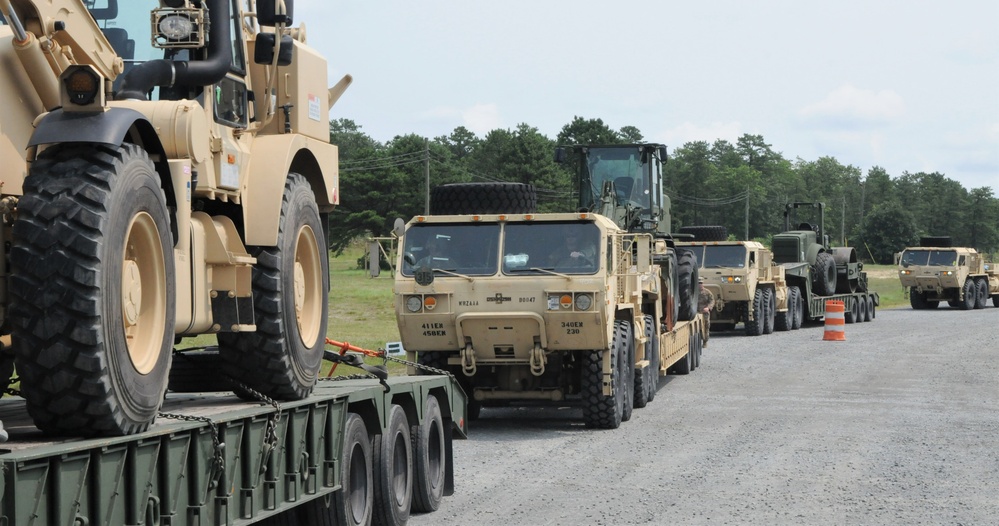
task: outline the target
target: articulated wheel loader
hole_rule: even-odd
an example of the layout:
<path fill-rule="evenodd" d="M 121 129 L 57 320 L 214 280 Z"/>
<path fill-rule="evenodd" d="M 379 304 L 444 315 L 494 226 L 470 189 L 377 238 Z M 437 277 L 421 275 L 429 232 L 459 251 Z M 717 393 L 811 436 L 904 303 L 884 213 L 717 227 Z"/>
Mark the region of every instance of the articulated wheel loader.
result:
<path fill-rule="evenodd" d="M 0 0 L 0 91 L 7 99 L 0 123 L 0 208 L 2 212 L 0 255 L 1 382 L 8 385 L 13 368 L 32 420 L 42 432 L 77 435 L 127 435 L 145 430 L 158 414 L 167 386 L 174 342 L 185 336 L 217 334 L 219 381 L 233 381 L 240 396 L 294 401 L 309 396 L 317 379 L 327 330 L 328 264 L 324 228 L 327 215 L 338 202 L 338 151 L 329 141 L 328 111 L 350 83 L 350 76 L 328 88 L 326 59 L 307 45 L 304 26 L 293 27 L 293 0 Z"/>

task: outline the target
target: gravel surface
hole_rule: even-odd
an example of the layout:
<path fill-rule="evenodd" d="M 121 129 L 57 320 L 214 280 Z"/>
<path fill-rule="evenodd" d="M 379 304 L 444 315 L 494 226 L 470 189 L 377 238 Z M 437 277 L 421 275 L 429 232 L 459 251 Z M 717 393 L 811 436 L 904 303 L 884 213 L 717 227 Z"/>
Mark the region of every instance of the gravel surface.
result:
<path fill-rule="evenodd" d="M 615 431 L 588 430 L 581 424 L 581 410 L 570 407 L 487 408 L 470 426 L 470 439 L 454 443 L 456 494 L 445 498 L 437 512 L 411 516 L 410 525 L 819 524 L 996 524 L 999 508 L 999 309 L 990 304 L 986 310 L 961 312 L 947 307 L 932 311 L 880 310 L 872 323 L 846 325 L 846 342 L 823 342 L 823 325 L 754 338 L 735 333 L 713 336 L 698 369 L 688 376 L 665 377 L 655 401 Z"/>

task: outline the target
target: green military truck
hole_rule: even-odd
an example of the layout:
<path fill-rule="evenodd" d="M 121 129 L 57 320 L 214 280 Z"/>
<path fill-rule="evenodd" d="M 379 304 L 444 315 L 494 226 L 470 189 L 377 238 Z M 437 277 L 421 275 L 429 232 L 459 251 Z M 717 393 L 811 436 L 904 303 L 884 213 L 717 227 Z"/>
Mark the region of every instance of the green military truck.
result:
<path fill-rule="evenodd" d="M 920 246 L 907 248 L 897 256 L 899 278 L 912 307 L 917 310 L 937 308 L 941 301 L 946 301 L 950 306 L 964 310 L 985 308 L 990 297 L 994 306 L 999 306 L 999 270 L 988 267 L 983 256 L 973 248 L 952 246 L 949 236 L 922 237 Z"/>

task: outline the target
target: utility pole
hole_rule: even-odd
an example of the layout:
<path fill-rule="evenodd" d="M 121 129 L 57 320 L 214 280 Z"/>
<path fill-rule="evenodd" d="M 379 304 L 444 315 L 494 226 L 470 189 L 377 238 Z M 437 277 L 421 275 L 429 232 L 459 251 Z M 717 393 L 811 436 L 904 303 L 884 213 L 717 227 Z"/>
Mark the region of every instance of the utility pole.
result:
<path fill-rule="evenodd" d="M 429 144 L 428 139 L 425 138 L 425 155 L 424 160 L 425 182 L 425 215 L 430 215 L 429 208 L 430 189 L 429 152 Z"/>
<path fill-rule="evenodd" d="M 842 197 L 841 208 L 841 246 L 847 246 L 846 240 L 845 233 L 845 190 Z"/>
<path fill-rule="evenodd" d="M 749 234 L 749 202 L 750 192 L 748 187 L 746 192 L 745 213 L 745 236 L 744 241 L 750 241 Z"/>

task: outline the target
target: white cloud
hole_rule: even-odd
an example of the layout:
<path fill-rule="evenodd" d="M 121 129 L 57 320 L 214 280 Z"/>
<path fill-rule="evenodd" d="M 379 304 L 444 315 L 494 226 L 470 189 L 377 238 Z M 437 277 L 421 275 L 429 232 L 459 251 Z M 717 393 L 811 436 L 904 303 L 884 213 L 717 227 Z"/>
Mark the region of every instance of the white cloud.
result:
<path fill-rule="evenodd" d="M 834 126 L 840 128 L 857 128 L 890 123 L 905 115 L 906 107 L 902 97 L 892 90 L 883 90 L 877 91 L 860 89 L 848 84 L 833 91 L 822 100 L 799 110 L 798 115 L 804 122 L 821 126 Z"/>
<path fill-rule="evenodd" d="M 713 122 L 704 126 L 687 121 L 675 127 L 656 133 L 654 140 L 669 145 L 674 148 L 690 142 L 701 141 L 712 143 L 716 140 L 721 139 L 734 143 L 743 133 L 741 122 Z"/>
<path fill-rule="evenodd" d="M 488 132 L 501 127 L 502 121 L 498 107 L 494 104 L 478 104 L 462 111 L 461 115 L 464 126 L 477 135 L 482 135 Z"/>

